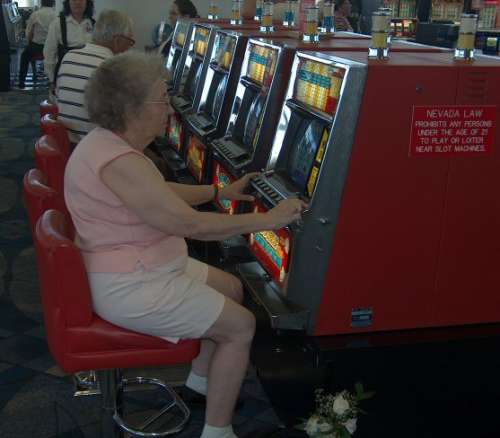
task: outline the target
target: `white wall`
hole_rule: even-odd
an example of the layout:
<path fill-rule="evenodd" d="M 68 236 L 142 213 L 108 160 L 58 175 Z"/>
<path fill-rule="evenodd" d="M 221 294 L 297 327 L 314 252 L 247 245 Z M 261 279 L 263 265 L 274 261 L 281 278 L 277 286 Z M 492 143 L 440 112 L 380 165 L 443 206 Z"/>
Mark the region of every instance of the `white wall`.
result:
<path fill-rule="evenodd" d="M 152 33 L 154 26 L 161 21 L 166 19 L 173 0 L 94 0 L 97 15 L 102 9 L 116 9 L 125 12 L 131 16 L 134 21 L 136 40 L 137 40 L 136 49 L 143 49 L 145 45 L 152 45 Z M 198 14 L 202 17 L 207 17 L 209 0 L 192 0 L 198 10 Z M 219 0 L 219 6 L 223 16 L 229 17 L 231 6 L 231 0 Z M 59 11 L 61 8 L 62 0 L 56 0 L 56 6 Z"/>

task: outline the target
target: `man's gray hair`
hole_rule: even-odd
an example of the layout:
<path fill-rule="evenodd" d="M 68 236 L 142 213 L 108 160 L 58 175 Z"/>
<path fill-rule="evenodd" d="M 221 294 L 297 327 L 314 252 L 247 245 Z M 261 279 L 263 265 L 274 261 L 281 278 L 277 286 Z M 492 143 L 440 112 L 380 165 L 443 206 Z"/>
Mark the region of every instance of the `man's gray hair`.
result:
<path fill-rule="evenodd" d="M 125 13 L 115 10 L 103 10 L 98 17 L 93 34 L 93 42 L 97 44 L 107 45 L 111 43 L 114 36 L 121 35 L 129 36 L 132 35 L 133 27 L 131 18 Z"/>
<path fill-rule="evenodd" d="M 161 79 L 165 79 L 164 59 L 158 55 L 152 55 L 139 52 L 126 52 L 108 59 L 101 64 L 91 77 L 85 90 L 85 104 L 92 122 L 106 129 L 117 132 L 124 132 L 130 119 L 142 111 L 146 101 L 155 83 Z"/>

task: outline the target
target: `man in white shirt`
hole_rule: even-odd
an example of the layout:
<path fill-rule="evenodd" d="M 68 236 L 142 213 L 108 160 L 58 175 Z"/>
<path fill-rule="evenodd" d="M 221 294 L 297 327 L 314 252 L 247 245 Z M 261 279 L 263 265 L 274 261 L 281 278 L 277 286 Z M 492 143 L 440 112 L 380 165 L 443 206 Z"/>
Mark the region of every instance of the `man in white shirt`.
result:
<path fill-rule="evenodd" d="M 93 0 L 64 0 L 63 5 L 63 11 L 57 19 L 53 20 L 49 27 L 47 38 L 43 49 L 45 71 L 51 84 L 51 89 L 53 89 L 56 77 L 56 68 L 60 59 L 58 52 L 62 49 L 67 50 L 69 49 L 82 47 L 91 40 L 94 24 L 93 16 L 94 8 Z M 65 27 L 66 32 L 61 28 Z"/>
<path fill-rule="evenodd" d="M 28 45 L 21 54 L 19 77 L 19 88 L 24 88 L 25 84 L 25 80 L 30 62 L 34 57 L 42 54 L 44 45 L 46 40 L 49 26 L 56 16 L 54 8 L 54 0 L 42 0 L 41 5 L 41 9 L 32 13 L 27 22 L 26 33 L 26 37 L 28 41 Z"/>
<path fill-rule="evenodd" d="M 94 70 L 105 60 L 116 54 L 124 52 L 133 46 L 135 42 L 133 36 L 132 21 L 126 14 L 113 10 L 106 10 L 101 12 L 95 27 L 92 43 L 88 43 L 82 48 L 69 51 L 63 58 L 58 74 L 56 92 L 59 114 L 58 119 L 67 127 L 70 140 L 73 144 L 78 143 L 87 133 L 95 127 L 90 121 L 87 111 L 84 105 L 84 94 L 87 83 Z"/>

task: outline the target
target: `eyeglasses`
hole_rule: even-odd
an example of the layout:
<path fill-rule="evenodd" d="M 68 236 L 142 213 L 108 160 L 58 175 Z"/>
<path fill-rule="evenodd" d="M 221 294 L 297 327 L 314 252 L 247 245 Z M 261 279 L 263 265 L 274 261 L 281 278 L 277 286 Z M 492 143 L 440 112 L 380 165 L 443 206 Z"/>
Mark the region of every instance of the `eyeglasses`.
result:
<path fill-rule="evenodd" d="M 129 43 L 130 47 L 134 46 L 136 42 L 134 38 L 125 35 L 119 34 L 121 35 L 116 35 L 125 39 Z"/>

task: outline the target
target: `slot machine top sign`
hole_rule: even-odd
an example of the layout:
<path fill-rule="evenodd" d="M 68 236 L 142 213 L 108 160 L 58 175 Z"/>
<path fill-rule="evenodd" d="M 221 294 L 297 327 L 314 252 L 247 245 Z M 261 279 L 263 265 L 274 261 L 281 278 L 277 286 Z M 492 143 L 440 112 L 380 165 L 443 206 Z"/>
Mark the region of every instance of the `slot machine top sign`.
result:
<path fill-rule="evenodd" d="M 321 63 L 305 59 L 300 61 L 294 93 L 295 99 L 318 110 L 333 116 L 336 110 L 345 70 Z"/>
<path fill-rule="evenodd" d="M 210 33 L 210 29 L 200 26 L 196 26 L 194 38 L 194 51 L 198 56 L 203 57 L 207 50 Z"/>
<path fill-rule="evenodd" d="M 270 86 L 272 81 L 277 62 L 278 50 L 261 45 L 250 43 L 250 55 L 248 65 L 247 76 L 254 81 L 261 85 Z"/>

